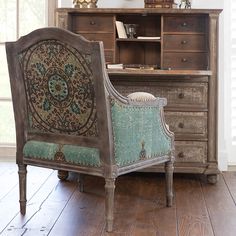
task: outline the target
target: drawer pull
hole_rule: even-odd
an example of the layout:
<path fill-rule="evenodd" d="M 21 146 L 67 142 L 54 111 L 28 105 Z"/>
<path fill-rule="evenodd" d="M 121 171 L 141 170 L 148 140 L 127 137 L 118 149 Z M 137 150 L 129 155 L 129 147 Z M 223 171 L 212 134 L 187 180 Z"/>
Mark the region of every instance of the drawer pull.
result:
<path fill-rule="evenodd" d="M 187 27 L 187 23 L 185 22 L 184 22 L 180 25 L 183 27 Z"/>
<path fill-rule="evenodd" d="M 187 62 L 188 60 L 186 58 L 182 58 L 181 62 L 182 61 L 183 62 Z"/>
<path fill-rule="evenodd" d="M 95 21 L 90 21 L 90 25 L 95 25 L 96 24 Z"/>
<path fill-rule="evenodd" d="M 178 153 L 178 158 L 184 158 L 184 154 L 185 153 L 182 152 Z"/>
<path fill-rule="evenodd" d="M 184 93 L 179 93 L 178 97 L 181 99 L 185 98 L 184 97 Z"/>
<path fill-rule="evenodd" d="M 181 44 L 185 45 L 183 44 L 187 44 L 187 41 L 186 40 L 182 40 L 181 43 Z"/>
<path fill-rule="evenodd" d="M 180 128 L 184 128 L 184 122 L 183 124 L 182 122 L 178 124 L 179 129 Z"/>

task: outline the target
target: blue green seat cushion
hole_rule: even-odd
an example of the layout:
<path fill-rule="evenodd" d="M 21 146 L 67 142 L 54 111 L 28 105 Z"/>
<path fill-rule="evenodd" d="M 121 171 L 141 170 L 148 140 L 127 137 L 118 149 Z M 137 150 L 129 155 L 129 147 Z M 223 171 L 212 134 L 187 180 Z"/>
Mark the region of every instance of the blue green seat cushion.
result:
<path fill-rule="evenodd" d="M 24 146 L 23 153 L 24 157 L 35 159 L 42 159 L 55 161 L 68 163 L 72 163 L 84 166 L 99 167 L 101 166 L 100 159 L 99 151 L 97 148 L 93 148 L 83 147 L 72 145 L 64 145 L 53 143 L 37 141 L 28 141 Z"/>
<path fill-rule="evenodd" d="M 172 142 L 170 137 L 166 133 L 163 127 L 161 120 L 160 111 L 161 113 L 160 107 L 156 106 L 142 106 L 126 104 L 122 104 L 116 101 L 112 101 L 111 106 L 112 122 L 114 141 L 114 152 L 115 158 L 117 165 L 121 167 L 138 162 L 141 160 L 150 159 L 161 157 L 171 154 L 172 146 Z"/>

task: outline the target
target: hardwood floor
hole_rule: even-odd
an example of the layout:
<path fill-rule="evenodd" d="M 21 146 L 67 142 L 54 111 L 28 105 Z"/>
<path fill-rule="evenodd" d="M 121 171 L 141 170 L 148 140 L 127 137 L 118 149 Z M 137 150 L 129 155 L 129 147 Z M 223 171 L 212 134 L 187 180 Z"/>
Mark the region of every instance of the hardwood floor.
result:
<path fill-rule="evenodd" d="M 62 182 L 58 180 L 56 171 L 34 167 L 28 167 L 28 186 L 27 192 L 28 199 L 27 212 L 24 217 L 19 214 L 18 191 L 18 181 L 17 166 L 13 163 L 0 163 L 0 235 L 15 236 L 21 235 L 36 236 L 46 235 L 55 236 L 132 236 L 219 236 L 236 236 L 236 172 L 224 172 L 216 185 L 209 185 L 197 175 L 174 175 L 174 187 L 175 195 L 174 206 L 170 208 L 165 208 L 164 175 L 160 174 L 145 174 L 137 173 L 119 177 L 116 183 L 114 232 L 109 234 L 105 232 L 104 223 L 104 180 L 96 177 L 85 176 L 85 193 L 80 193 L 78 189 L 77 174 L 71 173 L 68 181 Z"/>

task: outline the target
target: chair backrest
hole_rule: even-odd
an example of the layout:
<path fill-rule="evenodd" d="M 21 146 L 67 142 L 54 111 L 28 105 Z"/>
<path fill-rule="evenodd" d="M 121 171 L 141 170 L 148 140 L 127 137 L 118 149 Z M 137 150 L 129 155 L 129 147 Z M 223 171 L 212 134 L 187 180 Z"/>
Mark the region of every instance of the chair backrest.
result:
<path fill-rule="evenodd" d="M 104 80 L 105 73 L 104 64 L 103 46 L 101 42 L 91 42 L 80 36 L 65 30 L 53 27 L 49 28 L 38 29 L 14 42 L 6 43 L 7 54 L 12 94 L 16 124 L 17 144 L 22 145 L 31 138 L 49 141 L 56 138 L 63 143 L 78 143 L 90 147 L 98 147 L 103 145 L 109 143 L 109 137 L 107 107 L 107 103 L 105 95 Z"/>

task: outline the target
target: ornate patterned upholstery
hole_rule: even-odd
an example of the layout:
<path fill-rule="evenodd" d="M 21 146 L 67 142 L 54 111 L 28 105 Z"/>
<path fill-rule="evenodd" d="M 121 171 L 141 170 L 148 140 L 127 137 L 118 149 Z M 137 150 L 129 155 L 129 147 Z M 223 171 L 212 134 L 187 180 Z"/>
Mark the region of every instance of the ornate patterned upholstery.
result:
<path fill-rule="evenodd" d="M 45 40 L 37 43 L 23 51 L 18 56 L 24 75 L 24 82 L 27 99 L 28 119 L 29 130 L 33 132 L 41 132 L 64 133 L 87 136 L 97 136 L 96 107 L 96 100 L 94 94 L 94 85 L 91 76 L 90 63 L 91 65 L 91 55 L 82 54 L 72 47 L 57 40 Z"/>
<path fill-rule="evenodd" d="M 72 145 L 62 145 L 53 143 L 36 141 L 29 141 L 24 145 L 23 154 L 26 158 L 43 159 L 59 162 L 65 162 L 73 164 L 77 164 L 83 166 L 88 166 L 99 167 L 101 166 L 99 154 L 99 150 L 97 148 L 93 148 L 83 147 Z"/>
<path fill-rule="evenodd" d="M 152 95 L 143 93 L 132 94 L 128 97 L 124 97 L 115 90 L 110 82 L 105 69 L 103 46 L 102 42 L 91 42 L 80 36 L 58 28 L 45 28 L 34 31 L 15 42 L 6 42 L 6 49 L 11 86 L 15 119 L 17 146 L 16 159 L 19 169 L 20 205 L 21 213 L 25 215 L 26 207 L 26 165 L 32 165 L 57 169 L 59 178 L 65 178 L 68 171 L 105 177 L 105 215 L 107 231 L 112 231 L 113 221 L 115 179 L 120 175 L 154 165 L 164 163 L 166 175 L 166 190 L 167 207 L 172 205 L 173 192 L 172 188 L 173 176 L 174 146 L 174 135 L 166 127 L 163 114 L 163 107 L 166 103 L 165 99 L 157 98 Z"/>

